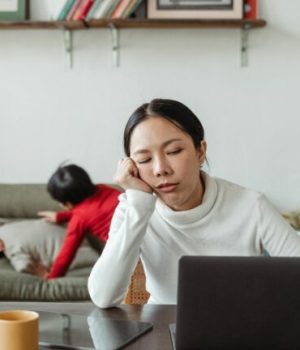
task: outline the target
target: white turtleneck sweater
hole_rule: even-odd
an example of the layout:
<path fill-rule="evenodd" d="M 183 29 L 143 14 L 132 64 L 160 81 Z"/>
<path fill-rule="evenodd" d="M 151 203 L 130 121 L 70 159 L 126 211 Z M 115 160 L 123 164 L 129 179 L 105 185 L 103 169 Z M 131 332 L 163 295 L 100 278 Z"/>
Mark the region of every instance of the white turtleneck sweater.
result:
<path fill-rule="evenodd" d="M 220 179 L 213 178 L 202 172 L 205 183 L 205 191 L 202 204 L 190 210 L 184 211 L 174 211 L 151 194 L 135 190 L 128 190 L 119 197 L 120 201 L 113 218 L 107 243 L 101 256 L 96 263 L 91 272 L 88 283 L 88 288 L 92 301 L 98 306 L 104 308 L 120 304 L 126 294 L 131 275 L 139 258 L 142 260 L 146 276 L 146 287 L 151 296 L 148 303 L 163 304 L 176 304 L 178 260 L 184 255 L 260 256 L 265 250 L 272 256 L 300 256 L 300 238 L 281 216 L 269 203 L 264 196 L 258 193 Z"/>

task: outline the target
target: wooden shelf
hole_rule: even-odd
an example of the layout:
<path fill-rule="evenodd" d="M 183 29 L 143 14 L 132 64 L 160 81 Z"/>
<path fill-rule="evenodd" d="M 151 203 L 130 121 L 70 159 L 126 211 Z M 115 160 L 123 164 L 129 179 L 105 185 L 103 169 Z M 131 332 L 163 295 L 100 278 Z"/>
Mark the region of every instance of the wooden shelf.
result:
<path fill-rule="evenodd" d="M 59 29 L 76 30 L 92 28 L 146 28 L 148 29 L 155 28 L 165 29 L 186 28 L 246 28 L 250 29 L 255 28 L 260 28 L 266 26 L 266 21 L 262 19 L 252 20 L 226 20 L 196 19 L 198 20 L 191 19 L 181 20 L 147 19 L 111 19 L 107 18 L 107 19 L 92 20 L 87 22 L 83 21 L 19 21 L 21 22 L 3 21 L 0 22 L 0 29 Z"/>

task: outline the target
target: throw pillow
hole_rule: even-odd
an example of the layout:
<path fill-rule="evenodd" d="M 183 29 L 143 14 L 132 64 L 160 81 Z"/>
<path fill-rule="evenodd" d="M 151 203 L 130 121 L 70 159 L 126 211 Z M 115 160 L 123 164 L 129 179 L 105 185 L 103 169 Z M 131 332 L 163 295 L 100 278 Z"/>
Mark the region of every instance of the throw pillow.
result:
<path fill-rule="evenodd" d="M 20 272 L 29 272 L 32 264 L 39 262 L 49 268 L 58 253 L 64 238 L 65 232 L 65 227 L 48 223 L 40 219 L 33 219 L 31 220 L 24 220 L 5 224 L 0 227 L 0 238 L 5 242 L 5 255 L 16 270 Z M 95 263 L 99 256 L 95 250 L 84 240 L 81 246 L 78 250 L 74 260 L 69 269 L 74 269 L 91 266 Z"/>
<path fill-rule="evenodd" d="M 290 211 L 292 212 L 284 213 L 283 216 L 295 230 L 300 230 L 300 211 Z"/>

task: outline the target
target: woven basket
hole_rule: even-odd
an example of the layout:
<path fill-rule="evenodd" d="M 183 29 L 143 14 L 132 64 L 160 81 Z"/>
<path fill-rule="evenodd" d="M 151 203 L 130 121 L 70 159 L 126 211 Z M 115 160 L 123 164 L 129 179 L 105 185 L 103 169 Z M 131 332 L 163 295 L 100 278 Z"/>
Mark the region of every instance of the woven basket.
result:
<path fill-rule="evenodd" d="M 149 298 L 149 294 L 146 290 L 145 283 L 145 276 L 143 266 L 141 262 L 141 260 L 139 260 L 133 274 L 132 274 L 130 283 L 128 289 L 127 294 L 124 300 L 124 304 L 146 304 Z"/>

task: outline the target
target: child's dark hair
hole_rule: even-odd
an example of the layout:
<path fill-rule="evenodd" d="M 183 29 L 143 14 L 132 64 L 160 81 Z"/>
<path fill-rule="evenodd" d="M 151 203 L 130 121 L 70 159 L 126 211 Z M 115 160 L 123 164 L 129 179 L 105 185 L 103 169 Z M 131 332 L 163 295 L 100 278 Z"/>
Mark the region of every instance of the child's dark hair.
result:
<path fill-rule="evenodd" d="M 47 189 L 50 195 L 56 200 L 63 204 L 70 202 L 73 206 L 81 202 L 88 197 L 95 193 L 97 187 L 92 182 L 89 176 L 86 171 L 82 168 L 73 164 L 68 165 L 59 167 L 50 178 L 48 182 Z"/>

